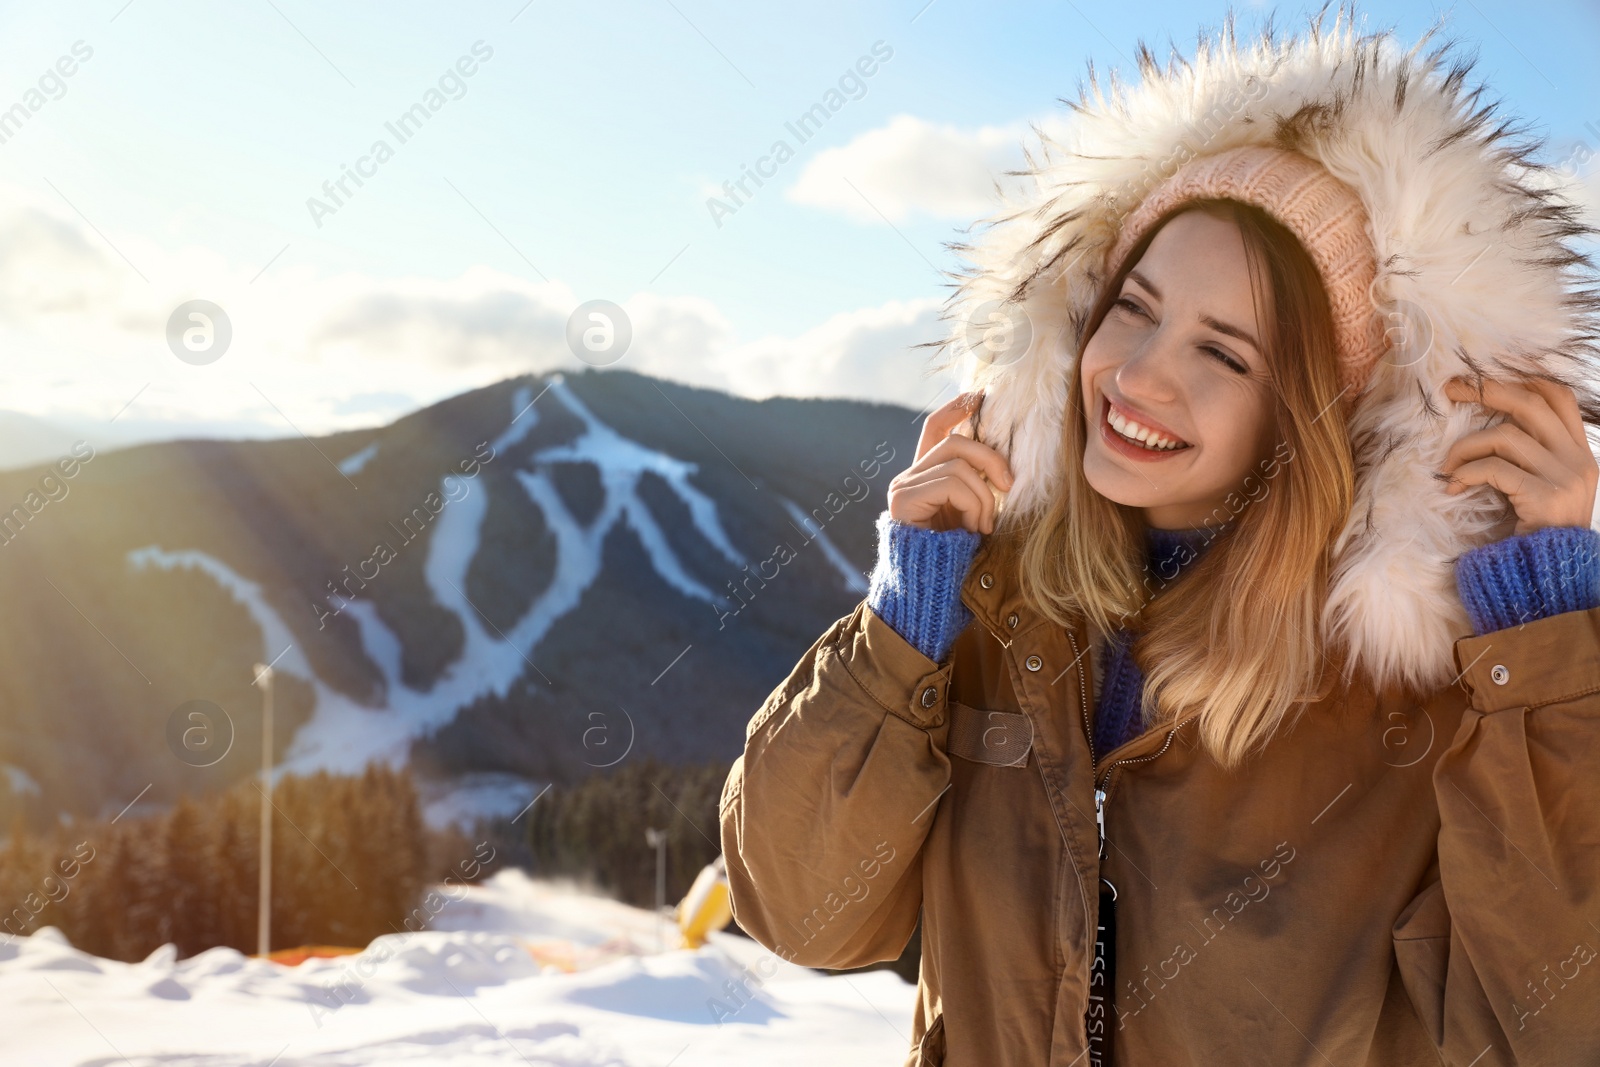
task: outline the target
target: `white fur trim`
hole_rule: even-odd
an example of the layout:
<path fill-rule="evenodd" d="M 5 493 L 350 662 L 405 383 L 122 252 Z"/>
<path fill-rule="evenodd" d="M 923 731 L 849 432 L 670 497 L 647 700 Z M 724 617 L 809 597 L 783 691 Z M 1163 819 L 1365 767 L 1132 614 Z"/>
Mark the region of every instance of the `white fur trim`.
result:
<path fill-rule="evenodd" d="M 1456 556 L 1508 530 L 1504 500 L 1488 487 L 1451 497 L 1431 475 L 1454 440 L 1476 428 L 1466 409 L 1450 415 L 1440 391 L 1447 378 L 1477 370 L 1495 378 L 1517 369 L 1555 375 L 1576 389 L 1587 423 L 1600 423 L 1600 303 L 1593 264 L 1571 242 L 1591 234 L 1571 196 L 1553 188 L 1553 169 L 1532 160 L 1544 143 L 1522 127 L 1496 128 L 1503 120 L 1463 85 L 1474 61 L 1452 57 L 1453 42 L 1422 53 L 1442 23 L 1404 52 L 1388 30 L 1358 35 L 1345 5 L 1328 32 L 1325 5 L 1300 36 L 1279 40 L 1269 25 L 1255 41 L 1238 41 L 1231 11 L 1221 31 L 1192 58 L 1161 69 L 1142 41 L 1137 51 L 1143 80 L 1130 89 L 1113 72 L 1105 89 L 1090 71 L 1065 132 L 1056 141 L 1037 129 L 1039 157 L 1026 152 L 1033 188 L 984 220 L 981 236 L 955 247 L 969 262 L 943 312 L 963 389 L 986 391 L 981 438 L 1008 455 L 1016 480 L 1005 506 L 1024 515 L 1038 511 L 1061 486 L 1058 450 L 1074 338 L 1099 284 L 1120 218 L 1184 158 L 1250 143 L 1279 144 L 1319 160 L 1361 195 L 1370 216 L 1379 268 L 1372 290 L 1375 316 L 1412 307 L 1432 326 L 1432 346 L 1380 364 L 1351 417 L 1356 464 L 1355 508 L 1335 543 L 1333 578 L 1323 619 L 1326 636 L 1347 638 L 1355 661 L 1380 689 L 1398 681 L 1426 691 L 1454 678 L 1453 643 L 1472 631 L 1453 582 Z M 1031 345 L 1004 366 L 986 362 L 968 348 L 964 330 L 991 301 L 1020 306 L 1032 328 Z"/>

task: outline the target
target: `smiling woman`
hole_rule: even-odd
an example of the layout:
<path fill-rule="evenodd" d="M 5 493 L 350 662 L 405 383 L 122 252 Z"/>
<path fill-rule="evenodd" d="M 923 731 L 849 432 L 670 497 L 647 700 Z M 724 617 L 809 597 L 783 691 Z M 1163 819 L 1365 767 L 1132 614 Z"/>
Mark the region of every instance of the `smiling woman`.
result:
<path fill-rule="evenodd" d="M 1201 708 L 1198 732 L 1225 762 L 1236 762 L 1329 684 L 1330 663 L 1316 644 L 1316 622 L 1330 570 L 1326 548 L 1351 507 L 1354 463 L 1342 418 L 1325 416 L 1342 396 L 1339 335 L 1317 262 L 1288 226 L 1259 204 L 1216 196 L 1147 205 L 1130 219 L 1113 254 L 1121 257 L 1090 312 L 1061 448 L 1064 487 L 1022 545 L 1020 579 L 1032 597 L 1063 619 L 1081 611 L 1103 635 L 1131 625 L 1142 634 L 1133 655 L 1151 665 L 1133 721 L 1160 722 L 1184 708 Z M 1135 591 L 1145 531 L 1205 531 L 1204 548 L 1225 531 L 1234 545 L 1187 568 L 1191 584 L 1256 591 L 1274 612 L 1229 612 L 1232 596 L 1149 597 Z M 1284 167 L 1300 181 L 1300 212 L 1320 195 L 1322 214 L 1301 216 L 1306 229 L 1360 226 L 1353 195 L 1299 157 L 1235 155 L 1234 160 L 1268 178 Z M 1291 469 L 1272 482 L 1290 489 L 1253 494 L 1250 478 L 1275 458 Z M 1376 354 L 1366 333 L 1349 357 L 1370 365 Z M 1212 636 L 1225 634 L 1234 656 L 1211 656 Z M 1095 576 L 1120 573 L 1128 578 L 1115 586 Z"/>
<path fill-rule="evenodd" d="M 1090 484 L 1103 496 L 1143 510 L 1146 523 L 1159 528 L 1199 527 L 1251 464 L 1269 452 L 1278 417 L 1273 368 L 1285 359 L 1276 350 L 1285 341 L 1304 350 L 1333 344 L 1325 310 L 1308 328 L 1271 336 L 1275 348 L 1263 348 L 1261 318 L 1275 322 L 1274 285 L 1265 261 L 1282 264 L 1278 289 L 1299 285 L 1303 302 L 1314 304 L 1321 287 L 1313 265 L 1289 233 L 1258 208 L 1231 202 L 1216 202 L 1204 209 L 1183 210 L 1156 230 L 1135 267 L 1130 264 L 1119 284 L 1106 287 L 1112 299 L 1085 350 L 1081 366 L 1086 417 L 1096 430 L 1087 435 L 1082 464 Z M 1296 367 L 1333 366 L 1333 359 L 1308 358 L 1292 352 Z"/>
<path fill-rule="evenodd" d="M 928 416 L 912 465 L 892 479 L 869 596 L 821 637 L 753 717 L 722 797 L 722 832 L 734 919 L 769 948 L 867 842 L 883 835 L 908 859 L 874 911 L 840 918 L 795 953 L 797 963 L 840 969 L 895 957 L 922 927 L 918 1006 L 905 1065 L 1381 1062 L 1386 1065 L 1600 1062 L 1600 1018 L 1575 996 L 1519 1001 L 1533 962 L 1558 961 L 1574 977 L 1600 875 L 1585 849 L 1600 836 L 1600 534 L 1590 527 L 1600 470 L 1586 435 L 1600 422 L 1600 294 L 1592 264 L 1565 242 L 1592 233 L 1463 87 L 1463 68 L 1317 18 L 1303 39 L 1207 42 L 1195 62 L 1140 62 L 1140 88 L 1084 91 L 1065 135 L 1044 145 L 1033 191 L 994 215 L 948 313 L 967 391 Z M 1000 360 L 962 342 L 998 303 L 1029 342 Z M 1215 139 L 1125 212 L 1145 170 L 1204 128 Z M 1419 309 L 1433 343 L 1415 348 L 1383 330 L 1397 306 Z M 1395 720 L 1424 724 L 1425 751 L 1394 760 Z M 1260 90 L 1221 129 L 1198 122 L 1246 84 Z M 1270 886 L 1245 865 L 1282 847 Z"/>

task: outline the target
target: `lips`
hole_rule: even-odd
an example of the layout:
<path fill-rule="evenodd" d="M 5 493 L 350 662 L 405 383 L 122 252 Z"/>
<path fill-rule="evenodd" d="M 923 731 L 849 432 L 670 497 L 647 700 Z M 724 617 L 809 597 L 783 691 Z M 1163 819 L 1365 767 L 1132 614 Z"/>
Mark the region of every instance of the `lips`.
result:
<path fill-rule="evenodd" d="M 1149 453 L 1169 454 L 1185 450 L 1193 446 L 1167 428 L 1137 412 L 1113 403 L 1108 396 L 1102 394 L 1101 417 L 1102 428 L 1117 441 Z M 1147 431 L 1146 437 L 1154 436 L 1163 443 L 1164 447 L 1151 447 L 1136 437 L 1121 432 L 1113 422 L 1113 416 L 1127 428 L 1131 427 L 1134 432 Z"/>

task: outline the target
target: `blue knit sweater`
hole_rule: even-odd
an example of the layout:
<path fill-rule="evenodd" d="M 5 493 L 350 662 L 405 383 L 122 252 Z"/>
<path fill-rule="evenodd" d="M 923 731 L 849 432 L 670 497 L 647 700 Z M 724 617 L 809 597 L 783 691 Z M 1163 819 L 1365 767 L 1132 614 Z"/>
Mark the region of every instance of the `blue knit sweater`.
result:
<path fill-rule="evenodd" d="M 1456 586 L 1478 636 L 1559 613 L 1600 607 L 1600 534 L 1587 527 L 1549 527 L 1474 548 L 1457 559 Z M 878 517 L 879 551 L 866 598 L 870 609 L 931 660 L 941 663 L 972 616 L 958 596 L 982 535 L 963 529 L 936 531 L 894 521 L 886 510 Z M 1142 732 L 1138 711 L 1144 678 L 1128 651 L 1132 636 L 1124 629 L 1112 634 L 1103 653 L 1104 673 L 1095 716 L 1093 748 L 1097 758 Z M 1147 546 L 1150 571 L 1160 582 L 1169 581 L 1214 543 L 1216 531 L 1204 529 L 1170 531 L 1149 528 Z"/>

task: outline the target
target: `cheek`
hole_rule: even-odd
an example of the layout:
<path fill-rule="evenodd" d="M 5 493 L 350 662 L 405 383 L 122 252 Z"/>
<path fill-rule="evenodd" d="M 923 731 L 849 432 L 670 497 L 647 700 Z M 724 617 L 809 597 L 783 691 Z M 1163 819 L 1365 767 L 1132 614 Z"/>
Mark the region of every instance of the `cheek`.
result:
<path fill-rule="evenodd" d="M 1214 452 L 1243 467 L 1252 463 L 1261 451 L 1263 441 L 1269 434 L 1271 416 L 1264 395 L 1254 384 L 1213 380 L 1191 393 L 1194 412 L 1203 413 L 1199 423 L 1204 439 Z"/>
<path fill-rule="evenodd" d="M 1080 367 L 1080 385 L 1086 411 L 1091 402 L 1095 380 L 1114 368 L 1117 362 L 1116 346 L 1106 338 L 1103 330 L 1097 332 L 1089 341 L 1084 351 Z"/>
<path fill-rule="evenodd" d="M 1248 415 L 1240 421 L 1247 425 L 1251 433 L 1251 448 L 1254 455 L 1260 455 L 1264 448 L 1269 448 L 1273 437 L 1274 419 L 1270 395 L 1261 387 L 1252 388 L 1247 402 L 1241 405 L 1241 410 Z"/>

